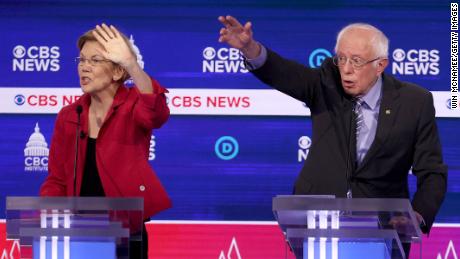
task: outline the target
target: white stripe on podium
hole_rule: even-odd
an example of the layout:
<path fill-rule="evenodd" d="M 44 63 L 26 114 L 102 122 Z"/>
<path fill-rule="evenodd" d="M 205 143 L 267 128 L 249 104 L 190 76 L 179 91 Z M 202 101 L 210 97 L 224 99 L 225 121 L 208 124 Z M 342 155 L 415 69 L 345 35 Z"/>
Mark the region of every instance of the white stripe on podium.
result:
<path fill-rule="evenodd" d="M 70 259 L 70 237 L 68 236 L 64 236 L 64 259 Z M 64 213 L 64 227 L 65 229 L 69 229 L 70 227 L 70 212 L 69 210 L 65 210 Z"/>
<path fill-rule="evenodd" d="M 40 259 L 46 259 L 46 236 L 40 236 Z M 40 222 L 41 228 L 47 228 L 47 214 L 46 210 L 42 210 L 40 216 Z"/>
<path fill-rule="evenodd" d="M 51 247 L 51 258 L 54 259 L 58 259 L 58 237 L 56 236 L 52 236 L 51 242 L 52 240 Z M 53 229 L 57 229 L 59 225 L 59 217 L 58 210 L 52 210 L 52 227 Z"/>

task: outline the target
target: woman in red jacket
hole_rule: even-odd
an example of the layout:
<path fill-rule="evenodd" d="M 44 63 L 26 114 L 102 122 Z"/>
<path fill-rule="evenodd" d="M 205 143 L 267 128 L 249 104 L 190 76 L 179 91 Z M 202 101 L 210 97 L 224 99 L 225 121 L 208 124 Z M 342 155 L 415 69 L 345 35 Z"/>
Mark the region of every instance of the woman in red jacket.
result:
<path fill-rule="evenodd" d="M 73 196 L 144 197 L 144 218 L 148 219 L 155 213 L 171 207 L 171 201 L 148 162 L 148 153 L 152 129 L 161 127 L 169 117 L 169 110 L 166 104 L 165 94 L 166 90 L 144 72 L 137 62 L 135 54 L 127 38 L 114 27 L 102 24 L 82 35 L 78 40 L 80 55 L 77 59 L 80 84 L 84 93 L 82 97 L 74 103 L 65 107 L 58 113 L 51 143 L 49 162 L 49 174 L 41 187 L 40 196 Z M 147 237 L 144 225 L 142 251 L 142 256 L 130 254 L 130 258 L 147 258 Z M 76 180 L 74 184 L 75 148 L 77 136 L 79 139 L 76 167 Z M 136 87 L 128 88 L 123 84 L 130 76 Z M 133 247 L 129 250 L 135 252 L 140 250 Z"/>

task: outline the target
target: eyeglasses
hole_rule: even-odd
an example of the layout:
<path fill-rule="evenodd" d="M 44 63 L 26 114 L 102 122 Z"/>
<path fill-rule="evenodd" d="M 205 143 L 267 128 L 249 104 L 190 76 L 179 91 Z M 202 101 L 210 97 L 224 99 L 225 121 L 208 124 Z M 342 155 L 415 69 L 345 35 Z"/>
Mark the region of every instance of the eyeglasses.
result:
<path fill-rule="evenodd" d="M 96 66 L 100 65 L 105 62 L 113 62 L 107 59 L 94 57 L 88 59 L 81 57 L 77 57 L 76 56 L 75 61 L 78 65 L 82 65 L 86 63 L 87 62 L 92 66 Z"/>
<path fill-rule="evenodd" d="M 362 58 L 358 57 L 353 57 L 349 58 L 345 56 L 334 56 L 333 59 L 333 63 L 337 66 L 341 67 L 346 65 L 348 61 L 349 62 L 350 62 L 354 69 L 359 69 L 366 65 L 375 61 L 381 59 L 381 57 L 378 57 L 374 59 L 368 61 Z"/>

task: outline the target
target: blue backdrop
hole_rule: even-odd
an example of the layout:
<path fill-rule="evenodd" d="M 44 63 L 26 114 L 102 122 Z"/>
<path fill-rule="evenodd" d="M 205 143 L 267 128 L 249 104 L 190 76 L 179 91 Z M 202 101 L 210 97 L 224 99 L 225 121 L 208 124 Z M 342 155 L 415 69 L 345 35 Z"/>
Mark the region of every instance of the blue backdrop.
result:
<path fill-rule="evenodd" d="M 390 67 L 386 70 L 402 80 L 414 82 L 432 91 L 450 91 L 450 9 L 448 1 L 364 1 L 312 1 L 308 2 L 296 1 L 106 1 L 57 1 L 0 1 L 0 22 L 3 34 L 0 43 L 0 87 L 16 87 L 19 95 L 21 88 L 62 88 L 79 87 L 74 58 L 79 55 L 76 45 L 77 37 L 97 24 L 103 22 L 114 24 L 128 35 L 133 35 L 135 45 L 139 48 L 146 71 L 168 88 L 245 89 L 267 89 L 267 87 L 239 68 L 241 60 L 226 56 L 211 59 L 237 68 L 220 73 L 203 70 L 203 63 L 207 60 L 203 50 L 210 47 L 216 51 L 228 47 L 217 42 L 220 26 L 217 16 L 231 14 L 243 21 L 252 21 L 256 39 L 283 55 L 304 64 L 314 66 L 321 57 L 311 56 L 316 49 L 324 49 L 332 54 L 336 35 L 340 28 L 351 22 L 368 22 L 382 29 L 390 39 Z M 299 138 L 311 135 L 311 120 L 307 117 L 255 116 L 185 116 L 173 115 L 163 128 L 155 132 L 154 160 L 150 161 L 173 199 L 174 207 L 158 215 L 155 219 L 273 220 L 270 201 L 274 195 L 291 193 L 294 181 L 303 163 L 298 154 L 306 151 L 299 144 Z M 0 112 L 0 211 L 4 211 L 6 195 L 35 195 L 48 172 L 38 170 L 26 171 L 24 150 L 37 122 L 46 142 L 50 144 L 55 114 L 14 114 Z M 437 118 L 445 161 L 449 167 L 448 193 L 436 222 L 460 222 L 460 157 L 459 118 Z M 230 136 L 239 144 L 233 160 L 220 159 L 216 152 L 216 143 L 222 136 Z M 410 187 L 414 191 L 416 181 L 411 176 Z M 232 141 L 227 148 L 237 149 Z"/>

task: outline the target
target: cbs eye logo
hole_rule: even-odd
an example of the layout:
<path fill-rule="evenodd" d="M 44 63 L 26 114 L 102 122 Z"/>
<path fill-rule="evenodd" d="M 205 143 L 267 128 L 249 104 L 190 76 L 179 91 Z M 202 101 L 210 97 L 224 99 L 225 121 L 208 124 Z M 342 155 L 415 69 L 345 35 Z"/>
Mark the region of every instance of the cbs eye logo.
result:
<path fill-rule="evenodd" d="M 23 58 L 26 54 L 26 50 L 24 46 L 20 45 L 19 45 L 15 47 L 14 46 L 13 52 L 13 56 L 16 58 Z"/>
<path fill-rule="evenodd" d="M 26 99 L 24 95 L 20 94 L 19 94 L 14 97 L 14 101 L 16 105 L 20 105 L 19 106 L 24 104 Z"/>
<path fill-rule="evenodd" d="M 208 60 L 212 60 L 216 56 L 216 52 L 214 48 L 210 47 L 206 47 L 203 51 L 203 57 Z"/>
<path fill-rule="evenodd" d="M 311 140 L 308 136 L 303 136 L 299 138 L 298 142 L 299 148 L 304 149 L 309 149 L 311 146 L 312 141 Z"/>
<path fill-rule="evenodd" d="M 393 52 L 393 59 L 397 62 L 402 62 L 406 57 L 405 51 L 401 49 L 395 49 Z"/>

